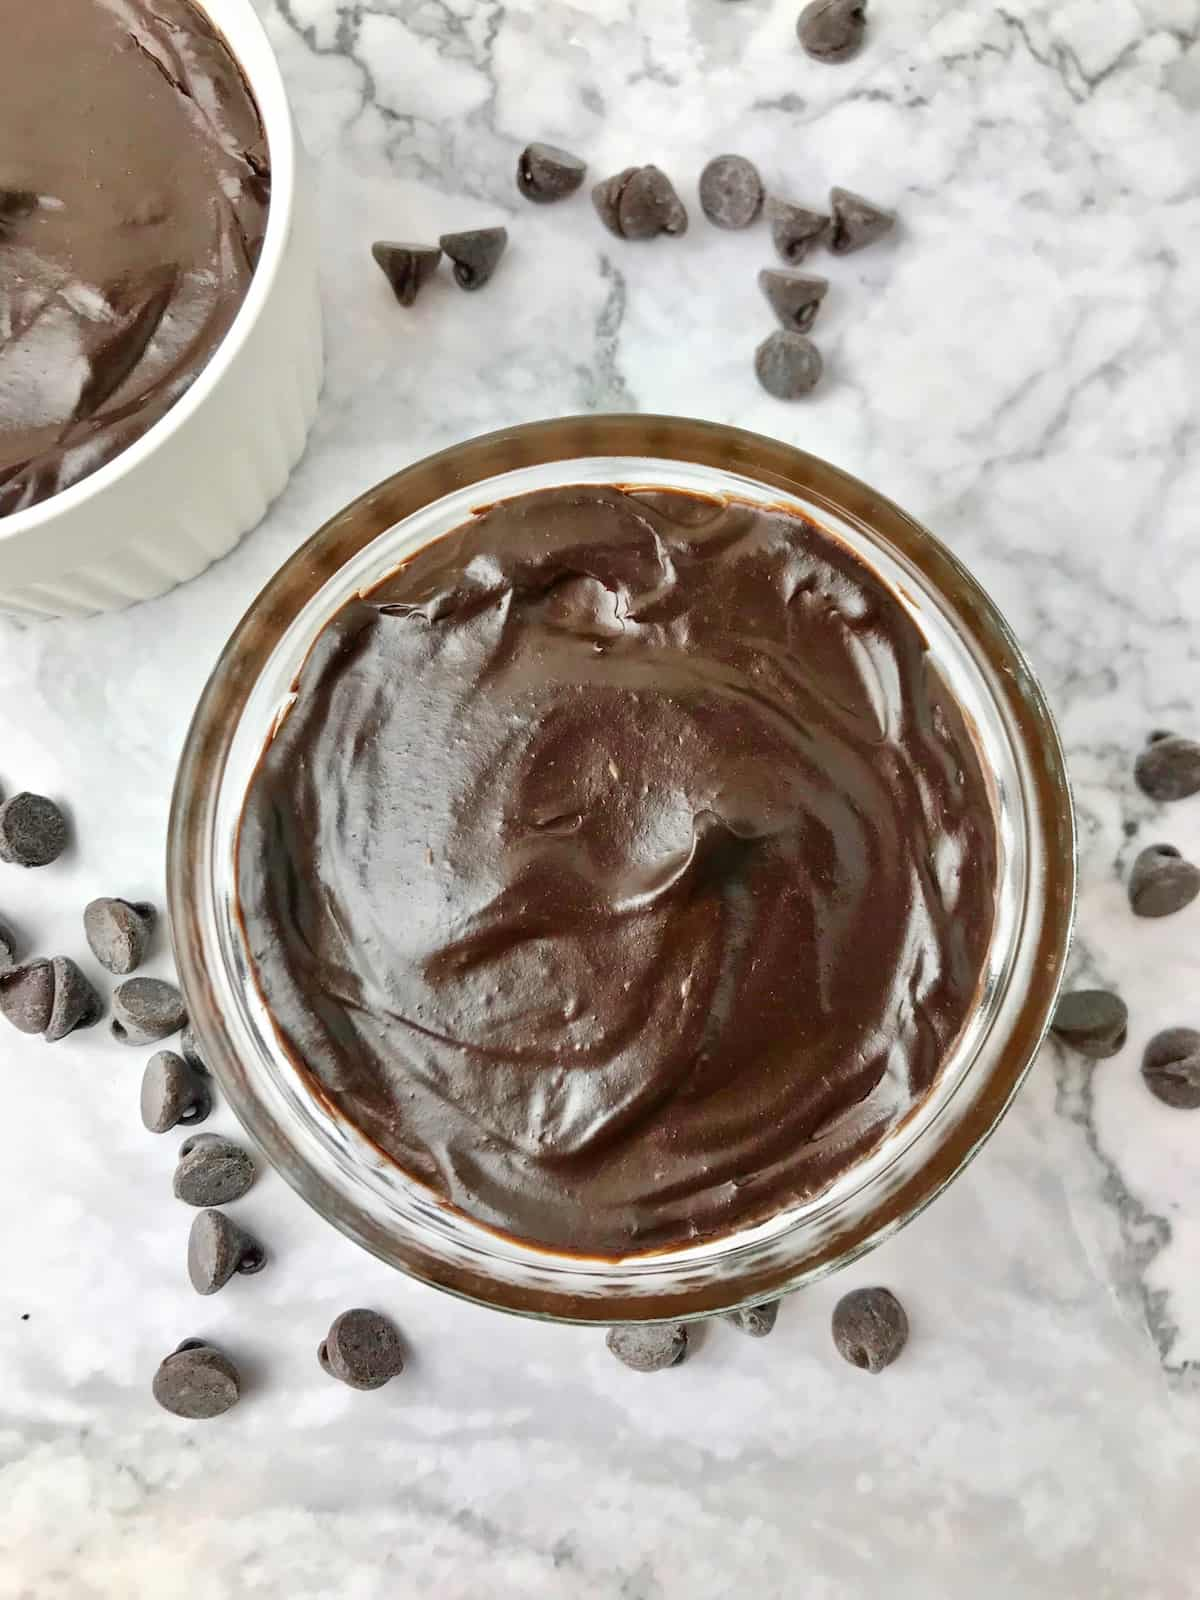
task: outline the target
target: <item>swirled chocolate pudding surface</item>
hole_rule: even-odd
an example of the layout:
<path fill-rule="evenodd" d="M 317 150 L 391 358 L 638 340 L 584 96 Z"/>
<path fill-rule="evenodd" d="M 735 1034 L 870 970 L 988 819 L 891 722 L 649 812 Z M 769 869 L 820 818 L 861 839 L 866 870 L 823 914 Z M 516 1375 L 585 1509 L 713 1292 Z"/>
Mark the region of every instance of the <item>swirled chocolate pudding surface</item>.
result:
<path fill-rule="evenodd" d="M 266 143 L 256 105 L 232 55 L 209 21 L 184 0 L 8 0 L 0 45 L 0 516 L 52 496 L 107 462 L 154 424 L 200 373 L 232 322 L 248 288 L 266 224 L 269 178 Z"/>
<path fill-rule="evenodd" d="M 465 1213 L 511 1236 L 591 1255 L 617 1256 L 729 1231 L 813 1194 L 865 1154 L 926 1094 L 976 1001 L 992 923 L 996 866 L 993 810 L 974 746 L 916 628 L 879 577 L 831 537 L 794 515 L 679 493 L 575 486 L 503 501 L 429 547 L 324 627 L 302 670 L 295 703 L 265 751 L 249 788 L 238 843 L 238 887 L 253 971 L 284 1043 L 336 1108 L 404 1169 Z"/>

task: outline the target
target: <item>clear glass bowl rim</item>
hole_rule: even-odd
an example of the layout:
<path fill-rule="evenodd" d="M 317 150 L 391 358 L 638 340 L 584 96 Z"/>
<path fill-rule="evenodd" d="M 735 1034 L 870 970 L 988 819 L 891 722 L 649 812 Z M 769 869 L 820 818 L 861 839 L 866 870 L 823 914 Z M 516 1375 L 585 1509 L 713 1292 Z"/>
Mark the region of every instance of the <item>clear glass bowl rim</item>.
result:
<path fill-rule="evenodd" d="M 723 424 L 636 414 L 581 416 L 522 424 L 457 444 L 391 475 L 342 509 L 288 559 L 250 606 L 219 658 L 195 712 L 178 769 L 168 830 L 168 905 L 179 976 L 206 1058 L 237 1116 L 286 1180 L 325 1218 L 383 1260 L 442 1289 L 497 1308 L 549 1319 L 593 1323 L 701 1317 L 764 1300 L 845 1265 L 917 1215 L 965 1166 L 998 1124 L 1036 1055 L 1058 997 L 1073 925 L 1076 879 L 1074 817 L 1062 748 L 1042 690 L 1003 618 L 977 582 L 945 546 L 892 502 L 842 470 L 793 446 Z M 218 796 L 241 713 L 269 657 L 300 611 L 347 562 L 383 534 L 446 496 L 512 471 L 597 458 L 638 458 L 712 468 L 800 500 L 819 523 L 823 512 L 897 555 L 949 606 L 987 672 L 989 686 L 1027 761 L 1018 796 L 1044 865 L 1044 883 L 1026 887 L 1037 894 L 1036 947 L 1023 952 L 1027 983 L 998 1054 L 984 1072 L 969 1065 L 970 1095 L 953 1118 L 934 1121 L 919 1159 L 875 1193 L 852 1192 L 842 1215 L 808 1238 L 803 1220 L 763 1241 L 755 1231 L 706 1242 L 686 1271 L 671 1256 L 604 1263 L 519 1247 L 515 1266 L 510 1242 L 441 1206 L 433 1224 L 385 1221 L 302 1147 L 297 1125 L 269 1101 L 233 1039 L 226 1019 L 238 1001 L 219 951 L 213 859 Z M 454 1236 L 462 1228 L 475 1235 L 466 1251 Z"/>

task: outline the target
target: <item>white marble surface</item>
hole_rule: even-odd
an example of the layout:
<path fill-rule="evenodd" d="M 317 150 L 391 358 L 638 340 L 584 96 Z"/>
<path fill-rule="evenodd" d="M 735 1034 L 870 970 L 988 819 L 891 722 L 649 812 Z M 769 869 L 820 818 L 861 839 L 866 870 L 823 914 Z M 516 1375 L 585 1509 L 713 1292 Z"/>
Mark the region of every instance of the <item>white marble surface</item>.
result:
<path fill-rule="evenodd" d="M 186 1217 L 168 1193 L 176 1137 L 150 1138 L 135 1113 L 142 1056 L 92 1034 L 51 1047 L 5 1032 L 0 1185 L 0 1597 L 30 1600 L 556 1596 L 635 1600 L 976 1596 L 1189 1597 L 1200 1581 L 1200 1115 L 1165 1110 L 1143 1091 L 1136 1066 L 1150 1032 L 1197 1016 L 1199 906 L 1159 925 L 1131 919 L 1122 884 L 1135 849 L 1160 837 L 1200 855 L 1200 799 L 1160 811 L 1131 786 L 1131 755 L 1151 726 L 1198 729 L 1196 612 L 1200 594 L 1200 41 L 1198 0 L 872 1 L 871 43 L 857 62 L 834 70 L 807 62 L 793 43 L 794 0 L 262 0 L 320 178 L 330 358 L 324 405 L 306 460 L 265 523 L 235 555 L 183 590 L 124 615 L 0 632 L 0 780 L 69 798 L 79 845 L 40 875 L 0 867 L 0 906 L 40 951 L 81 954 L 80 906 L 96 892 L 159 897 L 168 787 L 191 707 L 225 634 L 275 565 L 330 512 L 376 477 L 440 445 L 511 420 L 591 408 L 695 412 L 795 439 L 876 483 L 940 532 L 994 592 L 1042 673 L 1068 743 L 1083 836 L 1077 976 L 1117 985 L 1132 1007 L 1128 1048 L 1093 1070 L 1048 1048 L 1000 1132 L 967 1174 L 919 1221 L 850 1273 L 795 1297 L 764 1344 L 717 1326 L 688 1366 L 651 1380 L 616 1367 L 598 1335 L 499 1318 L 399 1279 L 327 1229 L 271 1174 L 236 1209 L 274 1251 L 271 1268 L 201 1303 L 185 1281 Z M 516 150 L 534 136 L 577 147 L 598 174 L 655 159 L 688 188 L 708 155 L 731 148 L 755 157 L 777 190 L 813 202 L 835 181 L 897 206 L 905 225 L 894 242 L 828 268 L 834 285 L 819 327 L 829 379 L 810 403 L 787 409 L 756 391 L 749 361 L 769 322 L 753 278 L 770 253 L 765 232 L 720 236 L 696 216 L 686 240 L 624 246 L 602 232 L 585 199 L 542 211 L 518 200 L 510 177 Z M 437 283 L 410 313 L 395 307 L 368 257 L 369 241 L 504 220 L 514 242 L 493 286 L 474 298 Z M 154 1410 L 147 1384 L 160 1354 L 197 1331 L 224 1342 L 250 1379 L 242 1405 L 220 1422 L 188 1426 Z M 378 1395 L 353 1395 L 322 1376 L 312 1353 L 332 1314 L 355 1302 L 393 1312 L 414 1353 L 406 1376 Z M 903 1363 L 877 1380 L 854 1373 L 831 1351 L 827 1315 L 844 1287 L 889 1282 L 907 1302 L 915 1331 Z"/>

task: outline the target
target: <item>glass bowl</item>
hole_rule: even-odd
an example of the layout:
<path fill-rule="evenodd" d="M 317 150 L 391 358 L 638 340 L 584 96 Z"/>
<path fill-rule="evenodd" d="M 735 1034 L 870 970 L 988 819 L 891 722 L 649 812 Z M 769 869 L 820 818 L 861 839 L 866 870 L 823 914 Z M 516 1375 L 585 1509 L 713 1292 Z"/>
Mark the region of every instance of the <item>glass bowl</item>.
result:
<path fill-rule="evenodd" d="M 958 1173 L 994 1129 L 1035 1056 L 1057 997 L 1070 937 L 1076 888 L 1073 815 L 1062 751 L 1043 694 L 1003 619 L 972 577 L 934 537 L 877 492 L 821 460 L 784 444 L 719 424 L 636 415 L 582 417 L 535 423 L 487 435 L 432 456 L 377 485 L 332 519 L 284 565 L 253 603 L 221 655 L 195 714 L 177 776 L 169 833 L 168 896 L 180 978 L 207 1059 L 234 1110 L 276 1168 L 314 1208 L 364 1248 L 426 1282 L 497 1308 L 546 1318 L 601 1323 L 698 1317 L 772 1297 L 847 1263 L 917 1214 Z M 743 1231 L 665 1251 L 613 1260 L 559 1253 L 503 1236 L 453 1210 L 395 1166 L 325 1101 L 282 1049 L 249 971 L 235 896 L 234 841 L 250 772 L 292 694 L 300 666 L 317 632 L 353 594 L 372 586 L 420 547 L 468 519 L 473 507 L 532 489 L 579 483 L 670 486 L 799 510 L 855 550 L 887 583 L 920 628 L 939 669 L 967 715 L 994 786 L 999 862 L 996 920 L 978 1005 L 929 1095 L 867 1156 L 816 1197 Z"/>

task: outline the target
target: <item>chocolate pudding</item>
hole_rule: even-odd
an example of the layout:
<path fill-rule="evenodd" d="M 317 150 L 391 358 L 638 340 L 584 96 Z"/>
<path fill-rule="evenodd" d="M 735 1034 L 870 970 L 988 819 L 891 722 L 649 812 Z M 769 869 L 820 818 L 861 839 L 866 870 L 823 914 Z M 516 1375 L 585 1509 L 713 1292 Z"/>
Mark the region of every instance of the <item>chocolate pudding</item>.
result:
<path fill-rule="evenodd" d="M 401 1168 L 458 1210 L 504 1234 L 555 1249 L 612 1258 L 730 1233 L 815 1194 L 872 1150 L 929 1092 L 978 1000 L 993 918 L 998 857 L 990 792 L 972 738 L 915 625 L 886 584 L 841 542 L 795 514 L 676 492 L 576 486 L 536 492 L 485 509 L 338 612 L 319 634 L 297 681 L 295 700 L 255 768 L 239 829 L 236 880 L 252 971 L 284 1046 L 323 1098 Z"/>
<path fill-rule="evenodd" d="M 270 174 L 264 132 L 254 100 L 235 60 L 209 21 L 185 0 L 14 0 L 5 9 L 0 65 L 0 516 L 52 496 L 106 463 L 158 421 L 201 372 L 231 324 L 249 285 L 266 225 Z"/>

